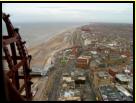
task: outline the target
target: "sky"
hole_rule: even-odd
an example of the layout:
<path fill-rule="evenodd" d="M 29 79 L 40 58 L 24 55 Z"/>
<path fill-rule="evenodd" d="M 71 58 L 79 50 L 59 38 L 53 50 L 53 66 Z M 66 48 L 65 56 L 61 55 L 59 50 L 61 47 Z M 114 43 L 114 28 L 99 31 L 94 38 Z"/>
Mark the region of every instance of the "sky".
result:
<path fill-rule="evenodd" d="M 3 3 L 2 6 L 2 11 L 11 15 L 11 18 L 13 22 L 95 22 L 122 23 L 133 23 L 133 4 L 131 3 Z"/>

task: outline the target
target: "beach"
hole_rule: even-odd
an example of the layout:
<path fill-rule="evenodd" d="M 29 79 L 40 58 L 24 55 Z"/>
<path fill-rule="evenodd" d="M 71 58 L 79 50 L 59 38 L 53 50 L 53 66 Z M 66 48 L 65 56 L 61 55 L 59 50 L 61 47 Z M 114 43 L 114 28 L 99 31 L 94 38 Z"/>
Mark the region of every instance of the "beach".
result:
<path fill-rule="evenodd" d="M 47 64 L 48 59 L 52 59 L 50 58 L 53 57 L 54 54 L 58 51 L 66 48 L 69 47 L 69 44 L 64 41 L 64 39 L 67 33 L 70 32 L 76 28 L 72 28 L 70 29 L 66 29 L 62 31 L 57 33 L 52 37 L 45 42 L 42 43 L 38 45 L 34 46 L 30 48 L 28 48 L 29 55 L 30 53 L 32 56 L 31 66 L 32 68 L 35 67 L 41 68 L 41 69 L 45 67 L 43 66 L 50 63 L 48 62 Z"/>

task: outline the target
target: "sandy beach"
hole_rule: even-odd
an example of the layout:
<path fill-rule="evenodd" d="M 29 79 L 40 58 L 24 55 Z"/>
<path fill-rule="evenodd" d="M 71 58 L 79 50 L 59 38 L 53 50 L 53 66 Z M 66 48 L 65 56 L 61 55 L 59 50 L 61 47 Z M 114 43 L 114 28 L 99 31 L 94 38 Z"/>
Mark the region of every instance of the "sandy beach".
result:
<path fill-rule="evenodd" d="M 69 47 L 69 46 L 65 41 L 64 43 L 64 39 L 67 33 L 70 32 L 76 28 L 70 28 L 72 29 L 67 29 L 57 33 L 51 38 L 45 42 L 42 43 L 33 47 L 29 48 L 28 47 L 29 54 L 33 55 L 32 56 L 31 67 L 45 68 L 44 67 L 44 66 L 48 60 L 49 59 L 56 53 L 54 52 L 56 52 L 62 49 Z"/>

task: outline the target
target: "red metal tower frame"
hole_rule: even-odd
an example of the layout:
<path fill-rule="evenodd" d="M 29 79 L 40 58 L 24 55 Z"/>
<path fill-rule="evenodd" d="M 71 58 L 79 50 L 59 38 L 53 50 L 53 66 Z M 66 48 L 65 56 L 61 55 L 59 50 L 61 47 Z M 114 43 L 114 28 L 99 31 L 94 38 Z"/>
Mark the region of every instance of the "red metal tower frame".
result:
<path fill-rule="evenodd" d="M 25 88 L 25 96 L 24 96 L 27 100 L 31 100 L 32 96 L 31 89 L 31 85 L 32 83 L 30 79 L 31 79 L 30 75 L 28 74 L 31 72 L 30 65 L 31 55 L 28 55 L 27 49 L 26 48 L 24 44 L 26 43 L 24 41 L 23 43 L 19 33 L 19 29 L 15 29 L 12 24 L 10 20 L 9 19 L 9 15 L 7 15 L 4 13 L 2 13 L 2 18 L 5 23 L 7 28 L 8 34 L 7 36 L 2 36 L 3 50 L 5 54 L 5 56 L 3 56 L 3 59 L 7 61 L 9 70 L 7 74 L 10 79 L 11 79 L 12 83 L 15 87 L 18 92 Z M 18 71 L 22 66 L 23 68 L 23 75 L 19 75 Z M 24 81 L 24 83 L 21 87 L 19 81 L 21 79 L 25 80 Z M 8 45 L 10 45 L 10 49 L 9 50 Z M 11 50 L 11 55 L 10 53 Z M 18 56 L 17 54 L 18 51 Z"/>

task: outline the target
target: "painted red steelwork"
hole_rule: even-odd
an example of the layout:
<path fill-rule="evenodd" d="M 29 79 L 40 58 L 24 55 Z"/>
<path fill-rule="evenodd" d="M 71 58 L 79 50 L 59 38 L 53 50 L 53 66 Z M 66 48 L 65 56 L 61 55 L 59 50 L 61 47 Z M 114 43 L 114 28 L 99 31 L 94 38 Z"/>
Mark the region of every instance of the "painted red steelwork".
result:
<path fill-rule="evenodd" d="M 30 61 L 31 57 L 28 53 L 24 44 L 26 42 L 22 42 L 22 40 L 19 33 L 19 29 L 14 29 L 14 28 L 10 20 L 9 19 L 9 15 L 7 15 L 4 13 L 2 13 L 2 18 L 6 25 L 8 33 L 8 36 L 3 36 L 2 43 L 3 41 L 3 50 L 5 54 L 5 56 L 3 56 L 3 59 L 7 61 L 9 69 L 9 73 L 8 71 L 7 75 L 12 81 L 12 86 L 13 84 L 15 88 L 18 92 L 15 93 L 19 93 L 19 91 L 25 88 L 26 95 L 23 97 L 26 97 L 27 100 L 31 100 L 32 96 L 31 89 L 31 85 L 32 83 L 30 79 L 31 79 L 30 75 L 29 74 L 31 70 L 30 69 Z M 18 71 L 21 68 L 19 67 L 23 67 L 23 76 L 19 76 Z M 24 79 L 24 85 L 22 87 L 20 86 L 19 79 Z M 10 49 L 6 46 L 10 45 Z M 18 55 L 17 56 L 17 51 L 20 54 Z M 11 51 L 11 55 L 10 53 L 9 51 Z M 20 60 L 20 62 L 17 61 Z M 22 96 L 19 94 L 18 94 L 18 95 Z"/>

